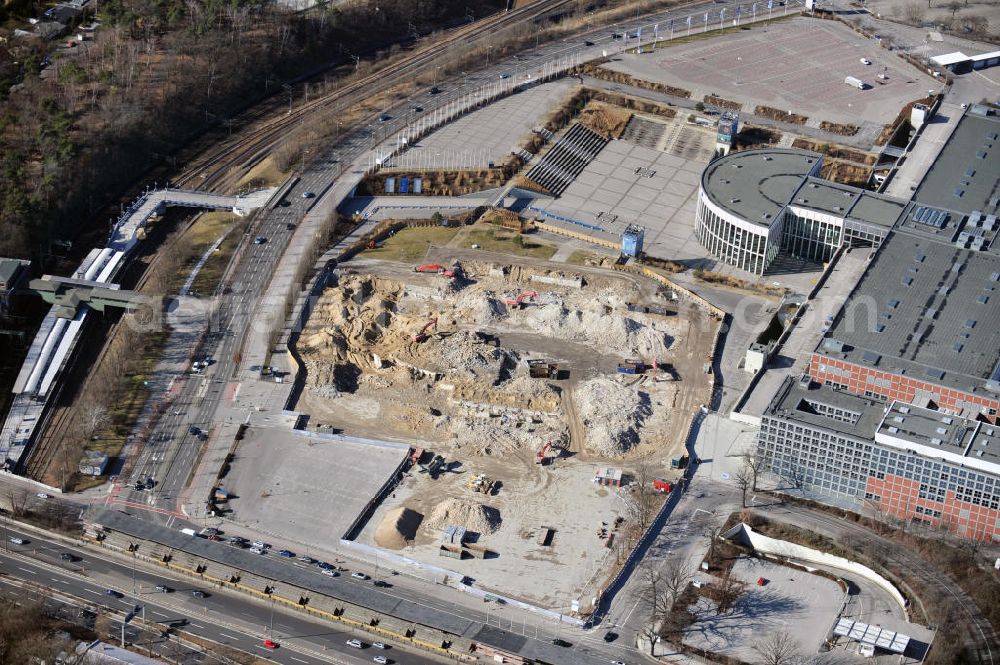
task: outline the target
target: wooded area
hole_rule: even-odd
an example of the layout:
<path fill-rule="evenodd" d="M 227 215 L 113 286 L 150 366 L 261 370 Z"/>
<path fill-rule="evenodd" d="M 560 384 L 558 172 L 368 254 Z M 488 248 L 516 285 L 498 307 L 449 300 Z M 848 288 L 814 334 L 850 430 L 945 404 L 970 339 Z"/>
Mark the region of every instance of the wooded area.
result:
<path fill-rule="evenodd" d="M 409 38 L 414 31 L 424 33 L 472 15 L 479 17 L 496 10 L 500 0 L 370 0 L 317 7 L 306 12 L 294 12 L 260 0 L 102 0 L 96 3 L 96 14 L 80 18 L 86 24 L 96 18 L 101 25 L 73 48 L 64 41 L 44 42 L 34 37 L 15 37 L 10 30 L 0 28 L 0 72 L 0 256 L 38 258 L 47 254 L 53 240 L 79 238 L 97 212 L 123 195 L 152 166 L 211 125 L 225 121 L 257 99 L 281 89 L 283 81 Z M 16 23 L 8 16 L 31 9 L 8 2 L 6 27 Z"/>

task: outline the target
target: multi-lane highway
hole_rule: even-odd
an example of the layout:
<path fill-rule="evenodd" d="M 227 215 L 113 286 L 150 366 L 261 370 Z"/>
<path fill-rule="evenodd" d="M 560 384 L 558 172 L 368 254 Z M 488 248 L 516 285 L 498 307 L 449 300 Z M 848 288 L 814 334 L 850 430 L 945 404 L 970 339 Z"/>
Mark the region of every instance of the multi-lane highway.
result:
<path fill-rule="evenodd" d="M 219 591 L 210 586 L 149 571 L 140 565 L 131 566 L 125 561 L 35 533 L 4 527 L 4 546 L 0 551 L 0 574 L 52 589 L 61 595 L 74 597 L 87 607 L 105 607 L 120 613 L 128 613 L 138 606 L 144 607 L 146 620 L 157 625 L 139 634 L 136 628 L 129 630 L 134 639 L 153 640 L 152 650 L 173 653 L 173 646 L 163 635 L 169 628 L 287 664 L 371 663 L 374 649 L 367 648 L 360 651 L 346 645 L 347 640 L 357 637 L 370 644 L 370 637 L 354 634 L 349 630 L 259 602 L 242 595 Z M 400 664 L 428 664 L 442 662 L 435 657 L 392 646 L 384 653 Z M 263 641 L 269 638 L 281 645 L 277 650 L 265 649 Z M 21 538 L 23 545 L 11 543 L 10 538 Z M 158 591 L 156 587 L 164 587 L 170 591 Z"/>

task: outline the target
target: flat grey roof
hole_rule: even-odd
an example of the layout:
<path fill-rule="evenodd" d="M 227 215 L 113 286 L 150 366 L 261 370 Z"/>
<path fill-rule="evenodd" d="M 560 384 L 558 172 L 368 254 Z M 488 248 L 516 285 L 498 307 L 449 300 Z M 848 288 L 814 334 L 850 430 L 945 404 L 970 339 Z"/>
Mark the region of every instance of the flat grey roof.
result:
<path fill-rule="evenodd" d="M 874 439 L 882 413 L 883 404 L 859 395 L 834 389 L 830 386 L 812 381 L 805 385 L 795 377 L 787 377 L 762 415 L 788 418 L 850 436 L 868 440 Z M 814 404 L 819 404 L 857 414 L 857 419 L 853 422 L 824 415 Z"/>
<path fill-rule="evenodd" d="M 720 207 L 743 219 L 768 227 L 776 216 L 788 202 L 821 157 L 817 153 L 794 149 L 765 149 L 731 153 L 710 163 L 703 172 L 701 182 L 703 190 L 710 199 Z"/>
<path fill-rule="evenodd" d="M 843 350 L 827 350 L 821 341 L 816 353 L 902 374 L 948 387 L 980 391 L 1000 359 L 1000 257 L 992 253 L 961 249 L 951 244 L 900 230 L 891 233 L 839 313 L 824 340 L 832 338 L 843 343 Z"/>
<path fill-rule="evenodd" d="M 865 192 L 849 212 L 848 218 L 875 225 L 891 227 L 903 214 L 909 202 L 870 192 Z"/>
<path fill-rule="evenodd" d="M 967 112 L 959 121 L 958 125 L 919 185 L 913 197 L 914 201 L 924 205 L 949 209 L 967 214 L 976 210 L 987 212 L 988 202 L 995 196 L 1000 185 L 1000 117 L 993 115 L 984 116 Z"/>
<path fill-rule="evenodd" d="M 995 464 L 1000 463 L 1000 426 L 994 426 L 969 419 L 899 402 L 893 402 L 878 431 L 898 439 L 955 455 L 979 459 Z"/>
<path fill-rule="evenodd" d="M 788 377 L 776 393 L 763 415 L 791 419 L 869 441 L 873 439 L 883 415 L 884 404 L 855 394 L 836 390 L 827 385 L 811 382 L 807 386 L 794 377 Z M 824 405 L 857 414 L 857 421 L 851 422 L 822 414 L 810 402 Z"/>
<path fill-rule="evenodd" d="M 0 257 L 0 285 L 7 285 L 22 269 L 30 265 L 30 261 L 10 258 Z"/>
<path fill-rule="evenodd" d="M 846 217 L 849 211 L 862 197 L 862 191 L 855 188 L 815 177 L 809 177 L 804 180 L 791 200 L 791 204 L 841 217 Z M 888 222 L 891 226 L 895 219 Z"/>

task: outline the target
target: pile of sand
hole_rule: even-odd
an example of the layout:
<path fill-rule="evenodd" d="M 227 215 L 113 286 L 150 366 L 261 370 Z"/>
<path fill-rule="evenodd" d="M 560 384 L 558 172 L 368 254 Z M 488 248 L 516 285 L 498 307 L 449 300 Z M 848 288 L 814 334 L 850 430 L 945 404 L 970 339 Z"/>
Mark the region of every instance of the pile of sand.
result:
<path fill-rule="evenodd" d="M 467 531 L 482 534 L 492 534 L 501 526 L 501 519 L 499 511 L 495 508 L 466 499 L 450 498 L 437 504 L 430 514 L 426 522 L 428 528 L 441 530 L 451 525 L 463 526 Z"/>
<path fill-rule="evenodd" d="M 586 448 L 604 457 L 621 457 L 640 442 L 640 427 L 653 414 L 648 395 L 606 378 L 596 378 L 580 384 L 574 394 L 575 407 L 586 431 Z"/>
<path fill-rule="evenodd" d="M 399 506 L 386 513 L 376 530 L 374 536 L 375 543 L 383 548 L 400 550 L 414 540 L 418 529 L 423 519 L 422 514 L 404 506 Z"/>

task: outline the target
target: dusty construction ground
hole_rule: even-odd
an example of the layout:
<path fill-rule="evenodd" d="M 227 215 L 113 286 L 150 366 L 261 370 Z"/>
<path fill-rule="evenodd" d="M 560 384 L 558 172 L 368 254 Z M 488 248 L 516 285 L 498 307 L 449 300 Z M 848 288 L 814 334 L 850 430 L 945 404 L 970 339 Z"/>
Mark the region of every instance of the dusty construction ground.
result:
<path fill-rule="evenodd" d="M 677 317 L 627 312 L 626 303 L 669 304 L 652 281 L 625 273 L 536 262 L 532 266 L 512 264 L 502 255 L 456 250 L 478 259 L 462 261 L 466 279 L 453 281 L 441 275 L 414 273 L 413 265 L 361 259 L 342 266 L 339 284 L 323 294 L 298 344 L 307 372 L 307 384 L 296 410 L 311 414 L 311 425 L 330 425 L 355 435 L 393 439 L 421 445 L 447 458 L 450 470 L 435 479 L 414 469 L 372 518 L 358 540 L 398 550 L 400 554 L 469 575 L 480 585 L 554 608 L 566 608 L 575 597 L 586 603 L 610 573 L 629 522 L 620 525 L 609 548 L 597 534 L 603 523 L 612 528 L 618 516 L 629 517 L 629 490 L 598 487 L 592 481 L 595 465 L 622 468 L 627 478 L 641 463 L 655 476 L 668 476 L 669 456 L 680 448 L 692 412 L 709 397 L 710 383 L 702 368 L 718 328 L 700 310 L 679 302 Z M 451 524 L 464 526 L 495 555 L 462 561 L 437 555 L 442 527 Z M 624 358 L 655 358 L 673 363 L 678 381 L 664 373 L 625 377 L 614 370 Z M 527 357 L 556 362 L 569 374 L 553 380 L 528 378 Z M 583 276 L 583 288 L 531 282 L 531 276 L 557 271 L 565 277 Z M 517 309 L 503 303 L 525 289 L 539 291 L 539 301 Z M 477 493 L 467 486 L 478 473 L 500 482 L 491 494 Z M 547 466 L 536 465 L 534 453 L 548 441 L 562 450 Z M 551 546 L 538 545 L 535 541 L 542 525 L 556 529 Z M 432 317 L 438 320 L 423 343 L 412 339 Z M 478 331 L 500 342 L 482 342 Z"/>

